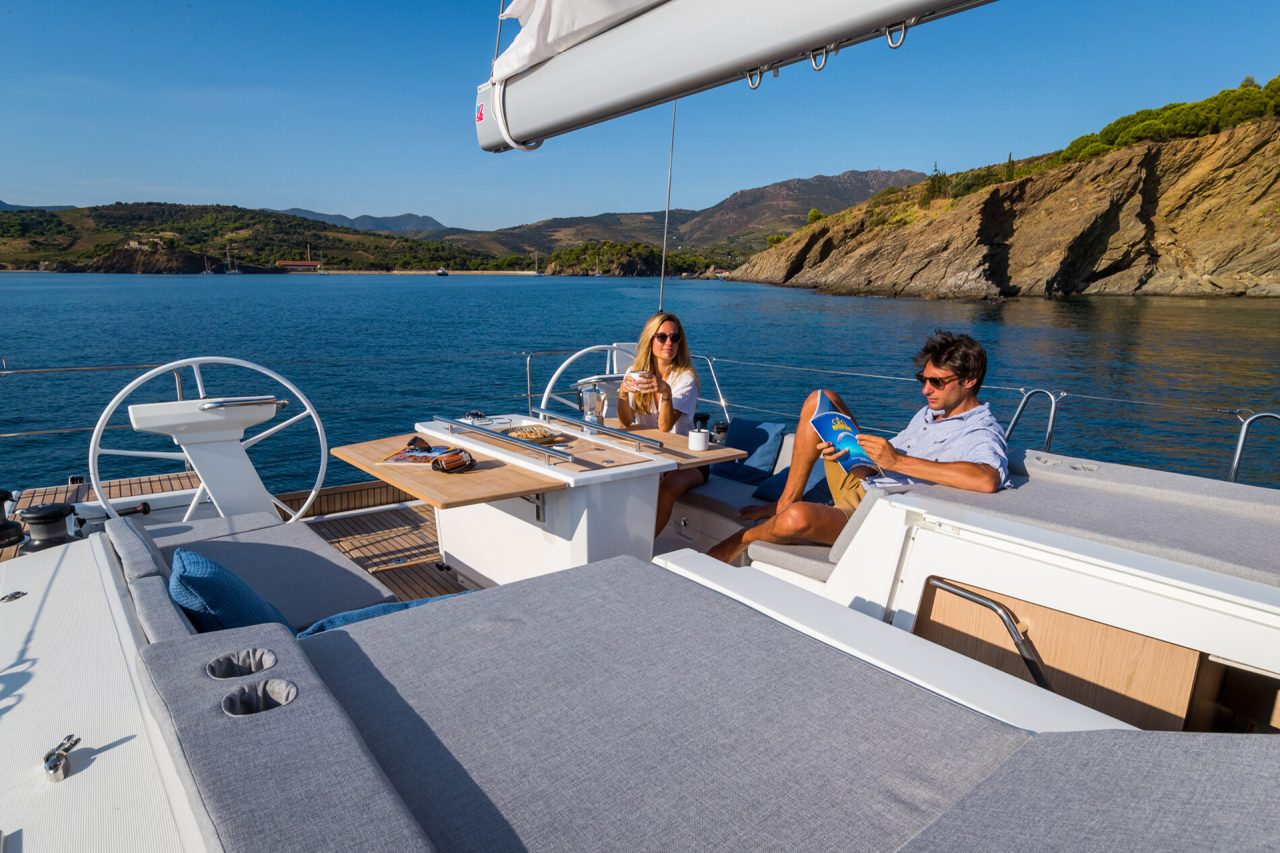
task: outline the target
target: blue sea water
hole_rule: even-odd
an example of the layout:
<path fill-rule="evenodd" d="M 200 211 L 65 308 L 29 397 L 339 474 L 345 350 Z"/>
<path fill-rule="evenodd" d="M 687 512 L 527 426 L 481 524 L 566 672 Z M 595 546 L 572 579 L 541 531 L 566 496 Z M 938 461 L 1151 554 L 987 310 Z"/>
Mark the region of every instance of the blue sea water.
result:
<path fill-rule="evenodd" d="M 1004 423 L 1013 415 L 1022 386 L 1062 391 L 1053 451 L 1222 478 L 1227 472 L 1240 422 L 1217 408 L 1280 411 L 1280 301 L 1106 298 L 979 303 L 840 297 L 744 283 L 676 280 L 667 282 L 665 306 L 682 316 L 695 353 L 716 356 L 716 373 L 736 414 L 778 420 L 771 412 L 793 413 L 812 387 L 833 386 L 851 404 L 863 425 L 896 432 L 922 403 L 910 358 L 929 331 L 945 328 L 969 332 L 986 344 L 991 362 L 984 396 Z M 411 430 L 414 422 L 433 415 L 524 410 L 525 353 L 631 340 L 659 302 L 657 279 L 484 276 L 155 276 L 0 273 L 0 353 L 11 368 L 160 363 L 197 355 L 226 355 L 265 365 L 292 380 L 320 411 L 331 447 Z M 0 433 L 92 426 L 116 392 L 142 371 L 0 376 Z M 87 470 L 88 433 L 0 439 L 0 487 L 53 485 Z M 269 488 L 278 492 L 310 486 L 320 457 L 314 430 L 300 423 L 255 447 L 252 454 Z M 1241 472 L 1241 481 L 1280 487 L 1280 424 L 1264 420 L 1255 430 Z M 206 370 L 209 394 L 276 393 L 270 382 L 227 368 Z M 1039 398 L 1019 425 L 1013 443 L 1039 447 L 1047 408 Z M 102 467 L 107 479 L 175 469 L 169 463 L 111 458 Z M 168 440 L 123 430 L 108 433 L 108 447 L 164 450 Z M 158 378 L 131 401 L 173 399 L 173 379 Z M 368 479 L 365 475 L 333 459 L 326 482 L 331 485 Z M 535 358 L 533 386 L 538 393 L 563 355 Z M 603 356 L 584 357 L 572 377 L 601 371 Z M 817 371 L 830 369 L 885 377 L 831 376 Z M 710 376 L 699 364 L 704 396 L 711 396 Z M 123 408 L 112 423 L 128 423 Z"/>

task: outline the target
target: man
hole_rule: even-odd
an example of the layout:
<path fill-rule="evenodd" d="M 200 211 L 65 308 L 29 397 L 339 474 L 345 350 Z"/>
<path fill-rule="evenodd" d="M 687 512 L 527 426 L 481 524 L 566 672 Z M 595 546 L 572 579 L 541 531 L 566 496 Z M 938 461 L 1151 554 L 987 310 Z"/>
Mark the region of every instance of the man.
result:
<path fill-rule="evenodd" d="M 857 442 L 885 473 L 864 467 L 845 472 L 837 460 L 848 453 L 822 441 L 809 422 L 815 412 L 833 408 L 852 415 L 837 393 L 824 389 L 811 393 L 801 408 L 788 481 L 777 503 L 746 508 L 739 514 L 745 519 L 765 519 L 758 526 L 741 531 L 713 547 L 708 554 L 730 564 L 754 541 L 833 544 L 866 492 L 866 486 L 883 487 L 928 482 L 980 492 L 993 492 L 1006 485 L 1008 466 L 1003 430 L 978 395 L 986 372 L 986 352 L 971 336 L 938 330 L 913 358 L 926 404 L 893 440 L 859 433 Z M 820 456 L 825 461 L 826 475 L 835 506 L 806 502 L 801 499 L 812 468 Z"/>

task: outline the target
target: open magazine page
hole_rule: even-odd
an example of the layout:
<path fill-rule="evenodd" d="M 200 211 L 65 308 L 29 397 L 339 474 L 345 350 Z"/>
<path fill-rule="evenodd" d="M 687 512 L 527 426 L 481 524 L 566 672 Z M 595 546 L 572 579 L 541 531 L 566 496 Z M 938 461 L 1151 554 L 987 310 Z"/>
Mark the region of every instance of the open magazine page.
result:
<path fill-rule="evenodd" d="M 377 464 L 422 464 L 429 465 L 438 457 L 447 451 L 447 447 L 441 446 L 426 448 L 404 448 L 389 455 Z"/>

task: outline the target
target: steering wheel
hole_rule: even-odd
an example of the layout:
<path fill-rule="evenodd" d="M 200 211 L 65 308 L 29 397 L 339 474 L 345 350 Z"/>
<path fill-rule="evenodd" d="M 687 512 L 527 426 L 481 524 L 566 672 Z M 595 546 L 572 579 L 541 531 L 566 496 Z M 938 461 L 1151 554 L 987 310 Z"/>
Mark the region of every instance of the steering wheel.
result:
<path fill-rule="evenodd" d="M 577 407 L 576 403 L 555 394 L 554 387 L 568 367 L 582 357 L 594 352 L 618 352 L 630 357 L 634 356 L 630 351 L 618 345 L 607 344 L 587 347 L 569 356 L 557 369 L 549 381 L 543 395 L 540 407 L 546 409 L 553 398 L 566 405 Z M 594 381 L 621 378 L 622 375 L 606 374 L 590 378 Z"/>
<path fill-rule="evenodd" d="M 324 428 L 312 403 L 293 383 L 268 368 L 240 359 L 212 356 L 176 360 L 152 369 L 127 384 L 105 408 L 96 425 L 91 438 L 88 463 L 91 483 L 107 515 L 113 518 L 120 516 L 105 497 L 99 472 L 99 456 L 117 456 L 158 459 L 183 462 L 188 458 L 183 451 L 141 451 L 106 448 L 102 446 L 102 438 L 110 420 L 123 402 L 140 387 L 155 378 L 167 373 L 173 373 L 177 386 L 177 399 L 181 399 L 181 370 L 192 369 L 199 398 L 207 398 L 201 366 L 206 365 L 225 365 L 244 368 L 270 378 L 288 390 L 304 407 L 303 411 L 240 442 L 245 450 L 305 419 L 311 419 L 319 441 L 320 457 L 318 472 L 313 486 L 301 507 L 295 511 L 273 496 L 271 501 L 288 515 L 287 523 L 296 521 L 303 516 L 315 500 L 323 483 L 327 468 L 328 447 Z M 188 522 L 207 493 L 202 483 L 197 489 L 183 519 Z"/>

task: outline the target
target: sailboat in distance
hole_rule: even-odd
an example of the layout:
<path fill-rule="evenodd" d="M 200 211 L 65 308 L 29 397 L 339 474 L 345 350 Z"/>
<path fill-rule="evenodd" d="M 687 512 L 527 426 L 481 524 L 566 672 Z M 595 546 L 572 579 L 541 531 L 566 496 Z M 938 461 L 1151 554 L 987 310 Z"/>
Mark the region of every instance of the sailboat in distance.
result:
<path fill-rule="evenodd" d="M 241 274 L 241 271 L 236 268 L 230 254 L 229 242 L 226 246 L 226 263 L 225 274 Z"/>

